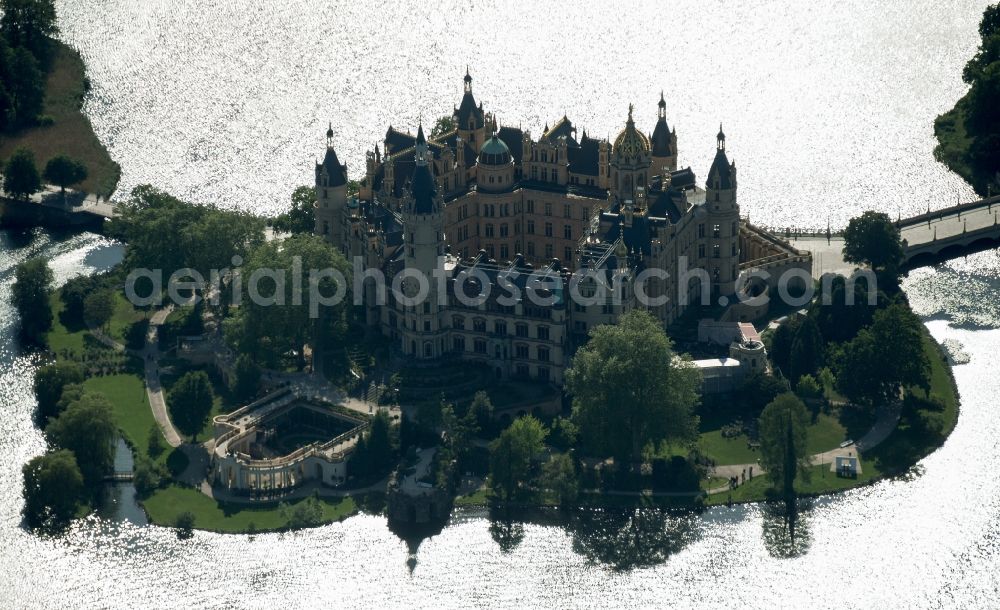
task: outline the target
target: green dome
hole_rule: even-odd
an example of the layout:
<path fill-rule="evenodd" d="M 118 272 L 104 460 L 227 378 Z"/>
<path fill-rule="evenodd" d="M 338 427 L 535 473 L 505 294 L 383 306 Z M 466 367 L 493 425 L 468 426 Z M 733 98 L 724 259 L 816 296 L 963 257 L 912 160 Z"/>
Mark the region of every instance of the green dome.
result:
<path fill-rule="evenodd" d="M 508 165 L 511 161 L 511 155 L 508 146 L 500 139 L 494 136 L 485 142 L 480 151 L 478 159 L 479 164 L 484 165 Z"/>

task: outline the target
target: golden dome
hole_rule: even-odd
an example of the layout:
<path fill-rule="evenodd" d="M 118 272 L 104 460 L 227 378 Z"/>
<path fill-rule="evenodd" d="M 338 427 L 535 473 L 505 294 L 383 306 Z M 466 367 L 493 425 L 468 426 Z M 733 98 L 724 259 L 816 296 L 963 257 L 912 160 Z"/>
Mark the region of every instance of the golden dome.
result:
<path fill-rule="evenodd" d="M 636 129 L 632 116 L 633 107 L 630 103 L 628 118 L 625 129 L 619 133 L 614 142 L 613 149 L 614 154 L 627 158 L 635 158 L 641 155 L 650 153 L 650 143 L 647 137 Z"/>

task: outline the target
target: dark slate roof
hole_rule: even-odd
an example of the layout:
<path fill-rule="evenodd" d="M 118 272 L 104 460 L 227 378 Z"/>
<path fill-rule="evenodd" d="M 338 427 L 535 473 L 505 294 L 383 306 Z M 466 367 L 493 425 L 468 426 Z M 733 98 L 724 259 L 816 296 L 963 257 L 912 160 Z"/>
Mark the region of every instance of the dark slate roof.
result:
<path fill-rule="evenodd" d="M 719 148 L 716 155 L 708 175 L 708 183 L 709 188 L 715 188 L 716 179 L 719 181 L 719 188 L 724 189 L 729 189 L 733 188 L 731 167 L 723 148 Z"/>
<path fill-rule="evenodd" d="M 413 198 L 413 212 L 417 214 L 428 214 L 434 212 L 434 200 L 436 193 L 434 179 L 429 165 L 425 164 L 418 164 L 415 168 L 412 177 L 410 188 L 411 194 Z"/>
<path fill-rule="evenodd" d="M 502 305 L 498 302 L 501 297 L 511 298 L 510 285 L 516 286 L 522 298 L 527 295 L 528 282 L 542 281 L 544 284 L 534 284 L 541 294 L 551 288 L 556 303 L 548 307 L 542 306 L 526 307 L 524 313 L 525 317 L 532 317 L 532 311 L 541 312 L 550 309 L 560 309 L 565 307 L 564 289 L 567 279 L 562 268 L 555 268 L 554 262 L 535 269 L 520 256 L 515 257 L 513 261 L 500 261 L 490 260 L 482 250 L 476 257 L 469 261 L 461 260 L 453 269 L 447 284 L 449 295 L 454 296 L 459 289 L 467 300 L 474 299 L 485 292 L 478 283 L 483 274 L 495 289 L 490 289 L 484 304 L 487 311 L 508 311 L 513 314 L 513 305 Z M 461 284 L 457 281 L 462 272 L 467 272 L 462 278 Z M 453 305 L 461 306 L 461 300 L 454 300 Z M 504 278 L 504 284 L 499 283 L 500 277 Z"/>
<path fill-rule="evenodd" d="M 465 149 L 464 156 L 465 154 L 465 164 L 467 168 L 473 166 L 476 162 L 477 154 L 474 148 L 467 142 L 462 142 Z"/>
<path fill-rule="evenodd" d="M 403 228 L 401 219 L 398 214 L 392 211 L 376 200 L 361 202 L 362 213 L 369 225 L 380 228 L 384 231 L 386 245 L 392 247 L 403 244 Z"/>
<path fill-rule="evenodd" d="M 640 251 L 646 255 L 650 254 L 651 239 L 656 227 L 665 226 L 665 219 L 643 215 L 634 215 L 631 226 L 624 226 L 623 222 L 624 218 L 621 214 L 606 212 L 601 214 L 601 228 L 608 227 L 600 238 L 607 243 L 614 243 L 622 235 L 629 251 Z"/>
<path fill-rule="evenodd" d="M 484 117 L 484 113 L 481 106 L 477 106 L 471 91 L 466 91 L 463 96 L 461 103 L 456 113 L 458 124 L 461 129 L 467 129 L 470 117 L 474 117 L 476 129 L 485 126 Z"/>
<path fill-rule="evenodd" d="M 679 204 L 683 195 L 680 190 L 672 188 L 667 191 L 662 191 L 654 196 L 654 192 L 650 192 L 652 202 L 649 207 L 648 214 L 651 216 L 665 218 L 669 219 L 671 223 L 676 223 L 681 219 L 682 215 Z"/>
<path fill-rule="evenodd" d="M 652 154 L 658 157 L 667 157 L 673 154 L 671 143 L 671 135 L 666 120 L 662 118 L 657 121 L 651 138 Z"/>
<path fill-rule="evenodd" d="M 316 169 L 317 179 L 325 171 L 329 181 L 329 186 L 334 187 L 346 184 L 346 166 L 340 163 L 334 150 L 332 147 L 328 147 L 323 162 L 317 165 Z"/>
<path fill-rule="evenodd" d="M 599 176 L 599 140 L 587 137 L 585 133 L 578 146 L 568 148 L 569 167 L 569 171 L 573 173 L 592 176 Z"/>
<path fill-rule="evenodd" d="M 496 135 L 501 140 L 506 144 L 516 163 L 520 163 L 523 151 L 522 147 L 523 133 L 521 129 L 506 127 L 500 127 Z"/>
<path fill-rule="evenodd" d="M 574 147 L 578 145 L 574 137 L 575 129 L 570 120 L 564 115 L 561 119 L 554 124 L 552 128 L 548 130 L 543 134 L 542 138 L 550 141 L 554 144 L 561 137 L 565 137 L 569 146 Z"/>
<path fill-rule="evenodd" d="M 386 156 L 394 154 L 415 145 L 416 139 L 414 136 L 396 130 L 390 126 L 387 131 L 384 142 L 385 146 L 385 152 Z"/>
<path fill-rule="evenodd" d="M 689 167 L 671 172 L 671 187 L 686 190 L 695 188 L 696 184 L 696 177 L 693 170 Z"/>

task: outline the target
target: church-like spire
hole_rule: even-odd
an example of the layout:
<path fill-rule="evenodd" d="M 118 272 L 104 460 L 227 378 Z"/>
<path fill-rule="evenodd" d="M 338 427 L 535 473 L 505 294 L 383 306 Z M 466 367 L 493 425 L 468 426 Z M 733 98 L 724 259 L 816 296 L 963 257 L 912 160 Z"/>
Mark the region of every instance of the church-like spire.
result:
<path fill-rule="evenodd" d="M 463 80 L 464 82 L 464 92 L 471 92 L 471 86 L 472 78 L 470 74 L 468 64 L 467 66 L 467 70 Z"/>
<path fill-rule="evenodd" d="M 722 127 L 722 123 L 720 123 L 720 129 L 717 135 L 717 146 L 718 150 L 725 151 L 725 135 Z"/>
<path fill-rule="evenodd" d="M 333 147 L 333 137 L 332 122 L 329 122 L 328 129 L 326 133 L 327 145 L 328 149 Z"/>
<path fill-rule="evenodd" d="M 426 154 L 427 156 L 427 144 L 422 127 L 422 122 L 418 126 L 418 130 L 415 147 L 415 160 L 418 165 L 426 165 L 427 161 Z"/>

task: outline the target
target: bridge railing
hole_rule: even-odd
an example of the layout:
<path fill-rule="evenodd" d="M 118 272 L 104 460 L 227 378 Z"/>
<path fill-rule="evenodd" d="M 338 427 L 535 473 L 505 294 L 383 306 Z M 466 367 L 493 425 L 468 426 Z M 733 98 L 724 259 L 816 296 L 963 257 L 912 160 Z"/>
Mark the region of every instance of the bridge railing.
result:
<path fill-rule="evenodd" d="M 1000 195 L 994 195 L 994 196 L 966 203 L 960 203 L 956 205 L 934 210 L 903 219 L 898 220 L 896 224 L 901 228 L 914 226 L 950 216 L 957 215 L 985 207 L 988 209 L 995 205 L 1000 206 Z"/>

